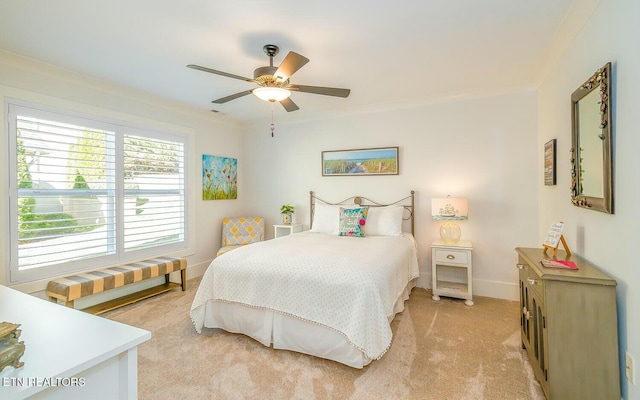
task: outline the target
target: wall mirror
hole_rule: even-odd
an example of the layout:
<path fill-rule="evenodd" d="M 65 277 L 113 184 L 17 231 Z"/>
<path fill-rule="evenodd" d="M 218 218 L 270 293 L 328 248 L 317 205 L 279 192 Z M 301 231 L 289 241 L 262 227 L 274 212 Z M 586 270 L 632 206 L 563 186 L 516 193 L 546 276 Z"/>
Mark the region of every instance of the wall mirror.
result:
<path fill-rule="evenodd" d="M 572 111 L 572 147 L 571 151 L 572 175 L 571 189 L 572 193 L 572 203 L 577 206 L 607 213 L 613 214 L 613 175 L 612 142 L 610 95 L 610 81 L 611 63 L 607 63 L 575 91 L 571 95 Z"/>

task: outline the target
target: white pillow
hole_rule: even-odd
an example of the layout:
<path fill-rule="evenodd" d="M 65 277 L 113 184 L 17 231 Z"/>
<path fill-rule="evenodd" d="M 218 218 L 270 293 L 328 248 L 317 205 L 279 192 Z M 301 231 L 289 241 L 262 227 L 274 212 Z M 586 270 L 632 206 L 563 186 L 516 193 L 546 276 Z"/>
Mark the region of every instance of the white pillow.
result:
<path fill-rule="evenodd" d="M 402 226 L 404 207 L 395 205 L 390 206 L 380 207 L 369 207 L 366 225 L 366 232 L 367 236 L 402 236 Z"/>
<path fill-rule="evenodd" d="M 328 233 L 338 235 L 339 233 L 340 208 L 351 208 L 360 207 L 357 205 L 331 205 L 324 203 L 316 202 L 315 206 L 312 226 L 310 230 L 312 232 Z"/>
<path fill-rule="evenodd" d="M 312 226 L 310 230 L 312 232 L 328 233 L 337 235 L 339 232 L 339 228 L 340 206 L 330 205 L 322 203 L 316 203 L 315 206 Z"/>

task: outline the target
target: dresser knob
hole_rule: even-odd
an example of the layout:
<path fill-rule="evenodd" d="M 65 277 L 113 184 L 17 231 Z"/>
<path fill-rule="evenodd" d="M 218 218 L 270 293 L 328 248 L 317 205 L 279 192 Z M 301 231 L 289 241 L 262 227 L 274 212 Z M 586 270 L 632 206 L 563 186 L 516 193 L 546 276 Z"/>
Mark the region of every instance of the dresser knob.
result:
<path fill-rule="evenodd" d="M 526 269 L 524 268 L 526 267 L 522 264 L 517 264 L 517 268 L 520 270 Z"/>
<path fill-rule="evenodd" d="M 527 278 L 528 283 L 532 285 L 533 285 L 537 284 L 537 280 L 532 278 Z"/>
<path fill-rule="evenodd" d="M 455 259 L 455 256 L 451 254 L 450 254 L 445 257 L 450 260 L 451 260 Z"/>

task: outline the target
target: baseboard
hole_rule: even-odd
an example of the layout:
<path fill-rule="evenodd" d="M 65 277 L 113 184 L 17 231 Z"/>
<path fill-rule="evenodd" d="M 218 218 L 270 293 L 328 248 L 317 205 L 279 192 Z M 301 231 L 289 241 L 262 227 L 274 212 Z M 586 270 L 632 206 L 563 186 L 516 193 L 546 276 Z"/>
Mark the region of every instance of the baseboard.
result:
<path fill-rule="evenodd" d="M 482 296 L 514 301 L 519 300 L 519 292 L 517 283 L 509 283 L 493 281 L 479 280 L 473 280 L 473 289 L 474 295 Z"/>
<path fill-rule="evenodd" d="M 516 301 L 519 299 L 518 283 L 511 283 L 473 279 L 473 295 Z M 431 274 L 424 274 L 419 277 L 415 286 L 427 289 L 431 289 Z"/>
<path fill-rule="evenodd" d="M 203 262 L 193 265 L 189 265 L 187 269 L 187 280 L 203 276 L 208 267 L 211 263 L 212 259 L 207 261 Z"/>
<path fill-rule="evenodd" d="M 416 287 L 418 287 L 426 289 L 431 289 L 431 275 L 429 274 L 430 275 L 421 274 L 418 278 L 416 283 Z"/>

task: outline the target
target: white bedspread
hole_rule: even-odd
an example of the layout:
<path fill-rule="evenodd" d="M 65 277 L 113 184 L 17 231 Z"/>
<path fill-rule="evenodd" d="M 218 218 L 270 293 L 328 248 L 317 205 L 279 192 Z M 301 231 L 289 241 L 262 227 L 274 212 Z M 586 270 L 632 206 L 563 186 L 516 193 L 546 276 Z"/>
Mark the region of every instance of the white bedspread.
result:
<path fill-rule="evenodd" d="M 341 333 L 358 349 L 371 359 L 379 359 L 390 346 L 392 338 L 390 321 L 393 317 L 393 306 L 409 282 L 419 275 L 415 241 L 410 234 L 400 237 L 369 236 L 365 238 L 343 237 L 321 233 L 305 232 L 246 246 L 227 253 L 215 259 L 205 273 L 193 302 L 190 315 L 199 334 L 204 324 L 205 306 L 211 301 L 231 302 L 274 311 L 328 327 Z"/>

